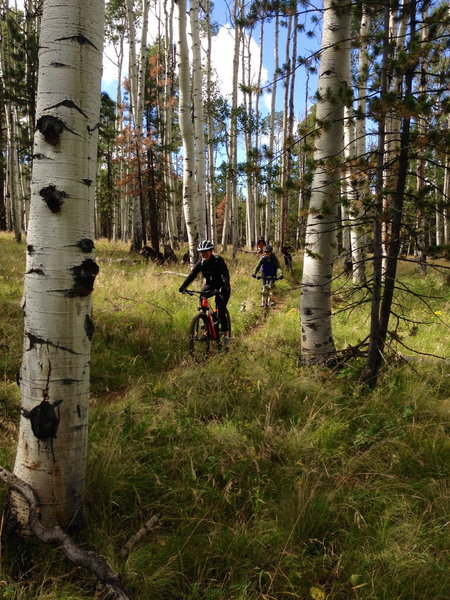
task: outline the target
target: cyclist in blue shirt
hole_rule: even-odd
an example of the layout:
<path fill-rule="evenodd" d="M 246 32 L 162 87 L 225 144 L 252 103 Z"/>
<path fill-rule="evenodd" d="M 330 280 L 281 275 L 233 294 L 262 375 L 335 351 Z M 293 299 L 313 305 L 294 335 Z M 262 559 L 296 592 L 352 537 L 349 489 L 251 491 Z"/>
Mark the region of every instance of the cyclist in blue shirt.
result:
<path fill-rule="evenodd" d="M 261 271 L 263 287 L 267 284 L 271 289 L 274 285 L 274 280 L 270 278 L 276 277 L 280 279 L 284 277 L 282 273 L 280 264 L 278 258 L 273 252 L 273 247 L 267 244 L 264 248 L 263 255 L 258 262 L 253 271 L 252 276 L 256 278 L 258 272 Z M 270 295 L 269 299 L 270 305 L 274 305 L 272 292 L 270 290 Z M 264 306 L 263 297 L 261 301 L 261 306 Z"/>

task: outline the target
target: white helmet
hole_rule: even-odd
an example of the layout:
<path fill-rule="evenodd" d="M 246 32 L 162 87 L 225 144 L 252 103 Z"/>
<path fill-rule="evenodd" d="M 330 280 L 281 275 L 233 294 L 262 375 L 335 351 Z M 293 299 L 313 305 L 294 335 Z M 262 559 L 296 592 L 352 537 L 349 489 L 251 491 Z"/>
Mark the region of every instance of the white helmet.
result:
<path fill-rule="evenodd" d="M 212 250 L 214 249 L 214 245 L 212 241 L 208 240 L 203 240 L 205 241 L 202 241 L 198 244 L 197 251 L 201 251 Z"/>

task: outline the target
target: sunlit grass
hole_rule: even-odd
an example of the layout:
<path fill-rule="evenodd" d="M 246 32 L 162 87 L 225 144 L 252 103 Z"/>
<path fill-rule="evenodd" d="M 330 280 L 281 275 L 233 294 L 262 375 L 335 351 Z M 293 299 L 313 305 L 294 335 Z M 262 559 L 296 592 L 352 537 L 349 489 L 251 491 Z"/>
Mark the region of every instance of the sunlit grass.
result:
<path fill-rule="evenodd" d="M 239 252 L 237 265 L 226 255 L 232 274 L 233 293 L 229 306 L 233 321 L 232 350 L 196 364 L 187 354 L 187 327 L 197 308 L 195 299 L 177 293 L 183 276 L 163 271 L 187 273 L 187 266 L 157 267 L 131 255 L 123 244 L 96 243 L 101 269 L 94 294 L 95 335 L 93 347 L 89 455 L 83 530 L 76 535 L 79 542 L 103 555 L 120 574 L 130 598 L 184 600 L 308 600 L 314 587 L 328 600 L 448 600 L 448 515 L 450 511 L 449 465 L 450 379 L 446 362 L 396 363 L 386 364 L 377 389 L 368 390 L 357 382 L 362 362 L 356 360 L 336 374 L 299 365 L 299 263 L 294 264 L 297 280 L 287 278 L 278 285 L 277 306 L 264 321 L 258 307 L 260 283 L 250 277 L 256 256 Z M 4 546 L 0 597 L 33 600 L 86 599 L 96 595 L 94 577 L 73 568 L 54 550 L 37 545 L 29 555 L 12 541 Z M 23 246 L 17 248 L 10 236 L 1 239 L 8 257 L 3 265 L 2 302 L 11 295 L 12 319 L 2 325 L 2 337 L 17 348 L 7 360 L 0 389 L 2 460 L 11 467 L 20 396 L 13 380 L 20 364 L 21 332 L 20 295 Z M 438 275 L 419 280 L 411 269 L 402 268 L 402 277 L 423 294 L 441 295 L 425 318 L 421 300 L 402 296 L 401 303 L 408 318 L 425 321 L 441 310 L 445 319 L 449 292 Z M 335 317 L 335 339 L 340 349 L 365 337 L 368 323 L 367 306 Z M 419 324 L 413 336 L 403 324 L 400 334 L 431 353 L 447 352 L 445 331 L 436 320 L 432 325 Z M 120 555 L 124 544 L 142 525 L 155 515 L 157 524 L 125 559 Z"/>

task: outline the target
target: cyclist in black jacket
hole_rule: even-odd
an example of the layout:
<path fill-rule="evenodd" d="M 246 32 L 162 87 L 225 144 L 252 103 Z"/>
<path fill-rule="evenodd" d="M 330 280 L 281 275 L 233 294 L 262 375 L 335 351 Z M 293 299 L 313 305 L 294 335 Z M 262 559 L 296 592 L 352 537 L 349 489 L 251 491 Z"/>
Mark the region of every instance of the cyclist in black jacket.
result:
<path fill-rule="evenodd" d="M 220 294 L 216 296 L 216 303 L 225 346 L 229 345 L 229 330 L 226 308 L 231 292 L 229 271 L 225 261 L 222 257 L 213 253 L 214 245 L 210 240 L 206 240 L 199 243 L 197 250 L 199 251 L 201 258 L 193 267 L 191 272 L 186 278 L 180 287 L 178 292 L 183 293 L 188 286 L 200 272 L 206 281 L 200 291 L 220 290 Z"/>

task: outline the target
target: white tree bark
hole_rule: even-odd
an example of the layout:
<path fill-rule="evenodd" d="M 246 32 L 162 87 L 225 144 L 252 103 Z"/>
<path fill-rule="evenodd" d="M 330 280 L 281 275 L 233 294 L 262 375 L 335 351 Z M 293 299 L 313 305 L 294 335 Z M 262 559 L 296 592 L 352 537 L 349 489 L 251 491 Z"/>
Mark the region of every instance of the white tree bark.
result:
<path fill-rule="evenodd" d="M 24 328 L 24 351 L 20 379 L 23 412 L 32 418 L 39 410 L 44 419 L 41 427 L 31 429 L 31 418 L 21 417 L 19 437 L 14 473 L 35 489 L 42 505 L 42 524 L 67 526 L 79 512 L 84 490 L 87 436 L 87 417 L 91 339 L 93 331 L 91 293 L 98 268 L 94 259 L 93 227 L 96 157 L 93 151 L 96 146 L 99 119 L 104 7 L 102 0 L 91 0 L 88 12 L 82 0 L 45 0 L 40 39 L 37 111 L 30 217 L 27 245 L 27 259 L 23 304 L 25 317 Z M 9 514 L 21 530 L 27 529 L 28 508 L 16 494 L 12 496 Z M 45 439 L 49 431 L 56 434 Z"/>
<path fill-rule="evenodd" d="M 319 72 L 317 111 L 316 117 L 320 130 L 315 146 L 314 157 L 315 165 L 306 233 L 301 302 L 301 345 L 303 361 L 307 364 L 323 364 L 335 355 L 335 347 L 332 333 L 330 296 L 333 265 L 335 251 L 333 246 L 336 223 L 336 209 L 339 191 L 340 164 L 343 151 L 343 119 L 345 90 L 347 85 L 346 76 L 346 67 L 350 50 L 350 14 L 347 3 L 325 0 L 322 36 L 322 47 Z"/>
<path fill-rule="evenodd" d="M 366 248 L 366 238 L 364 224 L 364 199 L 371 193 L 366 179 L 363 174 L 366 160 L 366 116 L 368 91 L 367 86 L 369 63 L 367 49 L 367 37 L 370 25 L 370 16 L 363 11 L 360 28 L 359 65 L 357 87 L 358 91 L 357 110 L 357 117 L 355 125 L 355 151 L 356 157 L 353 176 L 353 186 L 355 190 L 354 201 L 350 209 L 351 229 L 351 245 L 353 281 L 354 285 L 359 285 L 365 282 L 366 276 L 365 262 Z"/>
<path fill-rule="evenodd" d="M 272 88 L 270 122 L 269 145 L 269 162 L 271 166 L 273 163 L 273 157 L 275 138 L 275 120 L 277 87 L 277 83 L 279 64 L 279 16 L 277 12 L 275 19 L 274 58 L 274 78 Z M 264 237 L 266 241 L 270 240 L 271 229 L 272 225 L 272 185 L 269 184 L 266 191 L 266 202 L 265 225 Z"/>
<path fill-rule="evenodd" d="M 208 155 L 208 217 L 209 233 L 207 237 L 217 246 L 216 208 L 215 191 L 214 179 L 215 171 L 215 155 L 213 139 L 213 127 L 212 112 L 211 109 L 207 111 L 207 127 L 208 145 L 207 149 Z M 212 99 L 212 60 L 211 56 L 212 48 L 211 15 L 211 1 L 207 0 L 206 5 L 207 48 L 206 59 L 206 95 L 210 108 Z"/>
<path fill-rule="evenodd" d="M 134 124 L 134 142 L 138 169 L 136 190 L 133 194 L 132 203 L 132 250 L 140 251 L 144 237 L 144 227 L 142 209 L 143 195 L 140 163 L 141 157 L 141 139 L 143 124 L 144 95 L 147 59 L 148 2 L 148 0 L 142 0 L 142 29 L 138 55 L 135 31 L 135 17 L 133 0 L 127 0 L 127 25 L 129 41 L 129 75 L 131 116 Z"/>
<path fill-rule="evenodd" d="M 179 122 L 183 145 L 183 206 L 184 216 L 188 238 L 190 259 L 192 264 L 196 254 L 197 227 L 195 217 L 194 184 L 194 134 L 191 116 L 190 73 L 186 26 L 186 0 L 176 0 L 178 8 L 178 62 L 179 84 Z"/>
<path fill-rule="evenodd" d="M 201 239 L 208 239 L 208 231 L 206 213 L 206 175 L 205 162 L 206 158 L 205 149 L 205 129 L 203 105 L 201 47 L 199 29 L 199 0 L 191 0 L 190 9 L 190 19 L 192 42 L 192 89 L 194 132 L 195 172 L 195 204 L 197 215 L 198 234 Z"/>
<path fill-rule="evenodd" d="M 445 158 L 444 183 L 443 187 L 444 199 L 443 197 L 444 202 L 443 221 L 444 219 L 443 228 L 443 244 L 450 244 L 450 211 L 449 207 L 450 201 L 450 154 L 446 152 Z M 450 118 L 449 120 L 449 127 L 450 125 Z"/>
<path fill-rule="evenodd" d="M 236 112 L 238 103 L 239 63 L 239 56 L 242 38 L 242 26 L 238 24 L 238 20 L 241 16 L 242 10 L 242 0 L 235 0 L 234 7 L 234 47 L 233 56 L 232 89 L 231 112 L 230 124 L 229 147 L 229 165 L 227 177 L 229 182 L 230 195 L 228 198 L 228 203 L 231 198 L 230 209 L 231 234 L 233 250 L 233 257 L 235 257 L 239 244 L 239 226 L 238 203 L 237 176 L 237 116 Z"/>

